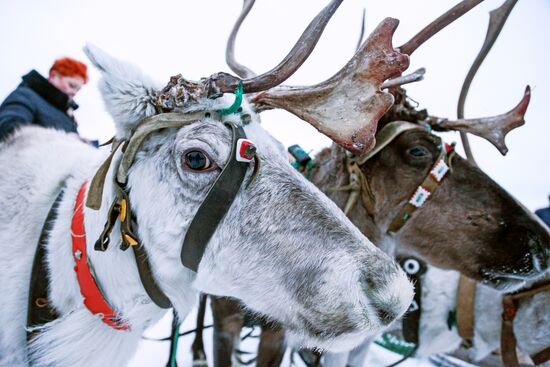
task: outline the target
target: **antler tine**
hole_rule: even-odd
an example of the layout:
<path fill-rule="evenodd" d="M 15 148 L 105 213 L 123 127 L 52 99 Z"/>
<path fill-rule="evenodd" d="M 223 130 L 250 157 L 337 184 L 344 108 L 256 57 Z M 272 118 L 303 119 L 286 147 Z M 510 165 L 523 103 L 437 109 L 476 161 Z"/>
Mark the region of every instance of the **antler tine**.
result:
<path fill-rule="evenodd" d="M 289 53 L 276 67 L 269 71 L 256 77 L 246 79 L 242 81 L 243 89 L 244 93 L 253 93 L 267 90 L 276 86 L 282 83 L 292 75 L 303 63 L 312 52 L 328 22 L 341 4 L 343 0 L 332 0 L 310 23 Z M 225 93 L 234 92 L 241 80 L 227 73 L 218 73 L 211 76 L 207 82 L 210 91 L 209 95 L 215 95 L 219 93 Z"/>
<path fill-rule="evenodd" d="M 244 20 L 247 16 L 254 4 L 256 0 L 243 0 L 243 7 L 241 12 L 233 27 L 227 42 L 225 57 L 226 57 L 226 62 L 232 71 L 236 73 L 239 77 L 244 78 L 251 78 L 257 75 L 254 72 L 245 66 L 236 61 L 235 56 L 235 43 L 236 37 Z"/>
<path fill-rule="evenodd" d="M 515 108 L 504 114 L 496 116 L 476 119 L 465 119 L 451 120 L 432 117 L 428 118 L 428 122 L 435 131 L 448 131 L 453 130 L 470 133 L 476 135 L 485 139 L 492 143 L 504 156 L 508 150 L 504 141 L 506 134 L 515 128 L 521 126 L 525 123 L 524 118 L 530 99 L 531 94 L 530 87 L 527 86 L 522 99 Z"/>
<path fill-rule="evenodd" d="M 374 147 L 377 122 L 393 103 L 394 99 L 392 95 L 381 91 L 380 87 L 385 80 L 400 75 L 409 65 L 408 56 L 396 51 L 392 45 L 392 37 L 398 24 L 396 19 L 386 18 L 372 33 L 348 63 L 333 77 L 315 86 L 297 87 L 280 87 L 260 93 L 251 99 L 258 112 L 268 108 L 283 108 L 311 124 L 320 131 L 345 148 L 357 154 L 362 154 Z"/>
<path fill-rule="evenodd" d="M 392 87 L 398 86 L 415 82 L 423 80 L 426 69 L 422 67 L 411 73 L 403 76 L 388 80 L 381 85 L 381 89 L 386 89 Z"/>
<path fill-rule="evenodd" d="M 439 17 L 423 29 L 406 43 L 399 48 L 400 51 L 405 54 L 410 55 L 421 45 L 441 30 L 454 21 L 476 6 L 484 0 L 464 0 Z"/>
<path fill-rule="evenodd" d="M 366 9 L 364 8 L 363 7 L 361 25 L 360 34 L 356 48 L 356 52 L 361 47 L 363 40 L 365 31 L 366 15 Z"/>
<path fill-rule="evenodd" d="M 489 25 L 484 43 L 472 65 L 463 83 L 457 107 L 457 118 L 464 118 L 464 107 L 466 98 L 473 79 L 498 37 L 507 19 L 513 8 L 517 2 L 517 0 L 508 0 L 498 8 L 491 11 Z M 466 155 L 469 161 L 475 165 L 476 164 L 470 146 L 466 132 L 460 132 L 461 138 Z"/>

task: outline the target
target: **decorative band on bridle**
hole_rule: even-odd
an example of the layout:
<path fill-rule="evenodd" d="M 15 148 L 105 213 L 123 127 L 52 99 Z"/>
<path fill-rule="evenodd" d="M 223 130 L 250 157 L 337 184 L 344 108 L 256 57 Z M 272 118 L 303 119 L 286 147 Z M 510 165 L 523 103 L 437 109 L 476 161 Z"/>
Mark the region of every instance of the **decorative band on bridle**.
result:
<path fill-rule="evenodd" d="M 438 188 L 442 181 L 446 176 L 450 169 L 450 161 L 455 153 L 454 149 L 454 145 L 442 144 L 441 143 L 439 155 L 423 182 L 418 187 L 408 201 L 401 210 L 395 217 L 390 224 L 387 231 L 389 233 L 395 233 L 404 226 L 418 208 L 422 207 L 435 190 Z"/>
<path fill-rule="evenodd" d="M 373 213 L 374 209 L 374 197 L 367 180 L 360 168 L 364 163 L 384 149 L 395 139 L 403 133 L 410 130 L 424 130 L 425 128 L 421 125 L 403 121 L 395 121 L 384 126 L 376 136 L 377 142 L 373 150 L 366 154 L 361 156 L 348 155 L 346 158 L 346 165 L 349 175 L 349 184 L 336 190 L 341 191 L 351 191 L 346 203 L 344 211 L 347 216 L 360 197 L 365 208 L 369 213 Z M 393 219 L 387 230 L 388 233 L 395 233 L 403 227 L 417 209 L 423 206 L 428 199 L 439 186 L 450 170 L 452 159 L 455 153 L 454 149 L 454 145 L 441 144 L 440 148 L 440 152 L 429 172 L 423 181 L 412 194 L 407 202 Z"/>

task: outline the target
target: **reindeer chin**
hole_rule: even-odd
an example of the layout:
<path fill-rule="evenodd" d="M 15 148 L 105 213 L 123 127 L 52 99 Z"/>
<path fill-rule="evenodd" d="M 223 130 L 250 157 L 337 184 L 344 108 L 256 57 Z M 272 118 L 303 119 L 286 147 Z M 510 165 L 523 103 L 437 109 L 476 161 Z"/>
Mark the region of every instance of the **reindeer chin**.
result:
<path fill-rule="evenodd" d="M 291 331 L 287 333 L 289 345 L 294 346 L 297 348 L 305 348 L 322 351 L 339 352 L 349 351 L 357 346 L 365 340 L 365 338 L 372 337 L 378 333 L 376 332 L 368 333 L 360 332 L 352 333 L 330 338 L 318 338 L 295 333 Z"/>
<path fill-rule="evenodd" d="M 511 292 L 519 289 L 523 287 L 526 283 L 526 281 L 518 278 L 514 278 L 505 276 L 495 276 L 490 278 L 484 278 L 481 283 L 497 290 L 504 292 Z"/>

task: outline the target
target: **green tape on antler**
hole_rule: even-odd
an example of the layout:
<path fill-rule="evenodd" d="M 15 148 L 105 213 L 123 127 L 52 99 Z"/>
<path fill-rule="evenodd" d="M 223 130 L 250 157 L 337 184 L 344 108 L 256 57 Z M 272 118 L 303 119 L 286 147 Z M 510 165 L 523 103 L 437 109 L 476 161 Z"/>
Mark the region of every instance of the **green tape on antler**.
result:
<path fill-rule="evenodd" d="M 226 115 L 233 114 L 241 111 L 239 111 L 239 110 L 241 106 L 243 97 L 243 86 L 242 81 L 239 81 L 239 83 L 234 93 L 235 95 L 235 100 L 231 106 L 217 111 L 215 111 L 221 115 Z"/>

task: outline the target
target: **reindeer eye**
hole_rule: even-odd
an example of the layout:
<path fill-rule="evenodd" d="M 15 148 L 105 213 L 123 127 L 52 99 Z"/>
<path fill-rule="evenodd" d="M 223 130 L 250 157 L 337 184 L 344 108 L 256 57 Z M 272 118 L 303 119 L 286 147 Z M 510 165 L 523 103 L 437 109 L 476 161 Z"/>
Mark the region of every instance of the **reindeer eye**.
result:
<path fill-rule="evenodd" d="M 193 171 L 204 171 L 209 169 L 212 167 L 212 163 L 210 159 L 207 154 L 200 150 L 189 150 L 183 154 L 183 163 L 186 168 Z"/>
<path fill-rule="evenodd" d="M 409 154 L 415 157 L 423 157 L 429 155 L 429 152 L 425 147 L 421 146 L 416 146 L 408 150 L 408 154 Z"/>

